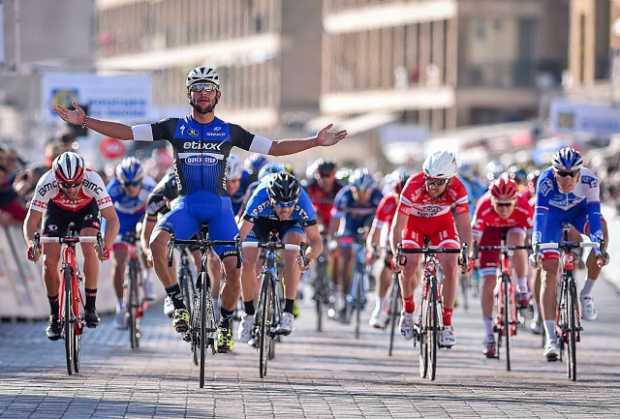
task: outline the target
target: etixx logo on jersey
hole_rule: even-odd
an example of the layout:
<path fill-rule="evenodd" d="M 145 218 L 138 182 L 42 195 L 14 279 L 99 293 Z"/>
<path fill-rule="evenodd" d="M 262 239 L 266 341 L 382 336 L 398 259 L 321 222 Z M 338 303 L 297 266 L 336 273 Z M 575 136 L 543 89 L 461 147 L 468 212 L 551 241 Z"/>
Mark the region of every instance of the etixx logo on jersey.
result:
<path fill-rule="evenodd" d="M 194 141 L 187 141 L 183 143 L 183 149 L 186 150 L 212 151 L 220 151 L 223 144 L 223 142 L 216 143 L 212 142 Z"/>

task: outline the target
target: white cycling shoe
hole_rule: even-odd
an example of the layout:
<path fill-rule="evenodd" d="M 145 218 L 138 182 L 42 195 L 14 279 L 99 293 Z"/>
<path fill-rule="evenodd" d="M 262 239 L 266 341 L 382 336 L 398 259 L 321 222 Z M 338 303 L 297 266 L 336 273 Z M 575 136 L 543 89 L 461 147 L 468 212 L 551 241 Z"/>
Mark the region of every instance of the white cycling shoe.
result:
<path fill-rule="evenodd" d="M 591 321 L 595 320 L 599 316 L 594 304 L 593 300 L 591 296 L 580 296 L 580 301 L 582 313 L 582 317 L 584 320 Z"/>
<path fill-rule="evenodd" d="M 406 340 L 411 340 L 414 336 L 414 326 L 413 313 L 402 312 L 400 321 L 399 326 L 401 334 Z"/>
<path fill-rule="evenodd" d="M 167 317 L 172 318 L 173 314 L 175 310 L 174 304 L 169 296 L 166 296 L 164 300 L 163 311 L 163 312 Z"/>
<path fill-rule="evenodd" d="M 240 323 L 238 334 L 238 340 L 245 343 L 249 342 L 252 338 L 252 330 L 254 326 L 255 319 L 255 315 L 250 315 L 244 314 Z"/>
<path fill-rule="evenodd" d="M 439 334 L 439 346 L 443 347 L 450 348 L 456 344 L 456 340 L 453 327 L 451 326 L 445 326 L 443 331 Z"/>
<path fill-rule="evenodd" d="M 557 342 L 551 341 L 547 341 L 547 342 L 545 346 L 544 355 L 546 359 L 550 362 L 557 361 L 559 357 L 559 346 Z"/>
<path fill-rule="evenodd" d="M 379 306 L 380 305 L 375 305 L 369 321 L 369 325 L 374 328 L 382 329 L 386 326 L 388 319 L 388 314 L 383 307 Z"/>

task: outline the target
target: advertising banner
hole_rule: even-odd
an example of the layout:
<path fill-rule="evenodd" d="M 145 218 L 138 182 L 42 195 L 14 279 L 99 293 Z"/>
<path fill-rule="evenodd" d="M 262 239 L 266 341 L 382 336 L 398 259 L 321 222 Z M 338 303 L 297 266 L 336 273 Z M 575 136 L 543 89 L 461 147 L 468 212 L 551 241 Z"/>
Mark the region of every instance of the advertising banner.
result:
<path fill-rule="evenodd" d="M 553 100 L 550 113 L 550 130 L 557 134 L 589 134 L 604 137 L 620 133 L 620 108 L 616 108 L 604 103 L 585 103 L 575 102 L 563 99 Z"/>
<path fill-rule="evenodd" d="M 86 73 L 48 73 L 43 75 L 41 83 L 42 112 L 43 118 L 51 122 L 59 120 L 53 109 L 54 105 L 61 104 L 69 107 L 74 97 L 80 105 L 88 108 L 88 115 L 95 118 L 113 120 L 125 122 L 141 122 L 148 119 L 152 104 L 152 81 L 150 75 L 144 74 L 118 75 L 101 75 Z"/>

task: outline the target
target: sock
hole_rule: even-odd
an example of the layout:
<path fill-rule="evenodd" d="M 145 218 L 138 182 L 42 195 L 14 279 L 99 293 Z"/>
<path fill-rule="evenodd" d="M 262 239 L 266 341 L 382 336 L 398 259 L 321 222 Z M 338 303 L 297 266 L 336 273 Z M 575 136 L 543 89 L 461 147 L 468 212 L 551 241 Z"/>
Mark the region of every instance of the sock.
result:
<path fill-rule="evenodd" d="M 230 322 L 234 313 L 234 311 L 230 310 L 228 310 L 222 306 L 220 310 L 221 314 L 221 321 L 220 325 L 222 329 L 230 329 Z"/>
<path fill-rule="evenodd" d="M 245 310 L 246 315 L 251 316 L 255 315 L 255 311 L 254 302 L 253 300 L 251 301 L 244 302 L 244 312 Z"/>
<path fill-rule="evenodd" d="M 526 292 L 528 291 L 527 278 L 528 277 L 522 277 L 517 279 L 517 292 Z"/>
<path fill-rule="evenodd" d="M 175 309 L 183 309 L 185 308 L 180 287 L 178 283 L 177 283 L 172 286 L 167 288 L 166 287 L 166 292 L 172 301 Z"/>
<path fill-rule="evenodd" d="M 116 307 L 116 312 L 119 313 L 123 311 L 123 299 L 121 298 L 117 298 Z"/>
<path fill-rule="evenodd" d="M 404 307 L 404 311 L 407 313 L 413 313 L 415 310 L 415 304 L 413 298 L 413 296 L 409 296 L 411 297 L 407 297 L 403 298 Z"/>
<path fill-rule="evenodd" d="M 59 296 L 57 295 L 52 297 L 48 296 L 49 303 L 50 307 L 50 311 L 51 315 L 55 315 L 57 316 L 59 312 Z"/>
<path fill-rule="evenodd" d="M 544 326 L 547 338 L 547 342 L 553 342 L 555 343 L 557 341 L 555 327 L 555 320 L 544 320 Z"/>
<path fill-rule="evenodd" d="M 442 317 L 444 326 L 450 326 L 452 325 L 452 321 L 453 309 L 451 308 L 443 308 L 442 311 Z"/>
<path fill-rule="evenodd" d="M 296 300 L 292 299 L 285 299 L 285 305 L 284 312 L 291 313 L 291 314 L 293 313 L 294 301 Z"/>
<path fill-rule="evenodd" d="M 88 311 L 95 311 L 97 288 L 93 289 L 85 288 L 85 299 L 86 297 L 85 310 Z"/>
<path fill-rule="evenodd" d="M 493 322 L 492 317 L 487 317 L 483 316 L 483 322 L 486 336 L 493 336 Z"/>
<path fill-rule="evenodd" d="M 587 279 L 584 284 L 582 289 L 580 293 L 581 297 L 587 297 L 591 295 L 591 292 L 593 287 L 595 283 L 595 280 L 589 279 Z"/>

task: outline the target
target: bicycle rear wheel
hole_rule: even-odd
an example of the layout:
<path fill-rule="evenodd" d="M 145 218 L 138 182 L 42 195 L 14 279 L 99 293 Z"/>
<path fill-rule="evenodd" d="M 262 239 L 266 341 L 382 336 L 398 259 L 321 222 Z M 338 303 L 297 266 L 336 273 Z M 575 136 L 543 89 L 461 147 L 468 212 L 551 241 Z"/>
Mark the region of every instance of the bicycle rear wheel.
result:
<path fill-rule="evenodd" d="M 398 275 L 399 274 L 395 273 L 389 300 L 390 302 L 389 312 L 390 330 L 390 334 L 388 354 L 391 358 L 393 352 L 394 340 L 397 321 L 400 315 L 399 302 L 401 298 L 400 293 L 400 285 L 398 279 Z"/>
<path fill-rule="evenodd" d="M 137 317 L 139 305 L 138 277 L 138 273 L 134 262 L 130 262 L 129 267 L 129 292 L 127 308 L 128 312 L 129 333 L 130 345 L 133 351 L 139 347 L 139 334 Z"/>
<path fill-rule="evenodd" d="M 502 288 L 503 318 L 503 331 L 505 338 L 506 366 L 506 370 L 509 371 L 511 370 L 510 350 L 510 307 L 509 303 L 510 301 L 509 297 L 510 289 L 510 278 L 502 274 Z"/>
<path fill-rule="evenodd" d="M 439 321 L 438 316 L 437 285 L 435 280 L 431 281 L 430 294 L 429 298 L 430 302 L 427 308 L 429 315 L 427 320 L 429 325 L 429 340 L 428 344 L 429 362 L 429 370 L 427 376 L 428 380 L 435 381 L 437 362 L 438 336 L 439 330 Z"/>
<path fill-rule="evenodd" d="M 205 374 L 207 334 L 206 325 L 207 320 L 206 303 L 206 299 L 207 291 L 205 281 L 206 283 L 206 272 L 201 272 L 199 276 L 200 285 L 199 295 L 200 293 L 200 306 L 199 310 L 200 326 L 199 344 L 200 348 L 200 361 L 199 370 L 200 368 L 199 382 L 200 388 L 204 388 Z"/>
<path fill-rule="evenodd" d="M 362 303 L 363 285 L 364 279 L 362 274 L 357 273 L 357 280 L 355 284 L 356 285 L 355 292 L 355 298 L 354 307 L 356 315 L 355 332 L 355 338 L 360 339 L 361 316 L 362 308 Z"/>
<path fill-rule="evenodd" d="M 272 318 L 272 308 L 274 295 L 273 294 L 272 280 L 269 274 L 263 275 L 260 299 L 259 303 L 261 319 L 259 333 L 259 372 L 260 378 L 264 378 L 267 374 L 268 354 L 272 338 L 271 334 Z"/>
<path fill-rule="evenodd" d="M 577 373 L 576 344 L 577 340 L 576 336 L 577 332 L 577 299 L 575 286 L 574 282 L 571 282 L 569 288 L 567 303 L 566 305 L 567 309 L 566 317 L 568 321 L 567 334 L 567 370 L 568 378 L 573 381 L 576 381 Z"/>
<path fill-rule="evenodd" d="M 72 375 L 74 371 L 73 350 L 75 330 L 73 326 L 73 315 L 72 304 L 73 296 L 71 284 L 72 284 L 72 277 L 70 269 L 67 268 L 63 270 L 64 292 L 64 313 L 63 324 L 66 358 L 66 362 L 68 375 Z"/>
<path fill-rule="evenodd" d="M 315 305 L 317 320 L 316 327 L 318 332 L 321 332 L 323 329 L 323 306 L 325 291 L 325 279 L 326 269 L 324 261 L 318 261 L 313 284 L 314 282 L 314 293 Z"/>

